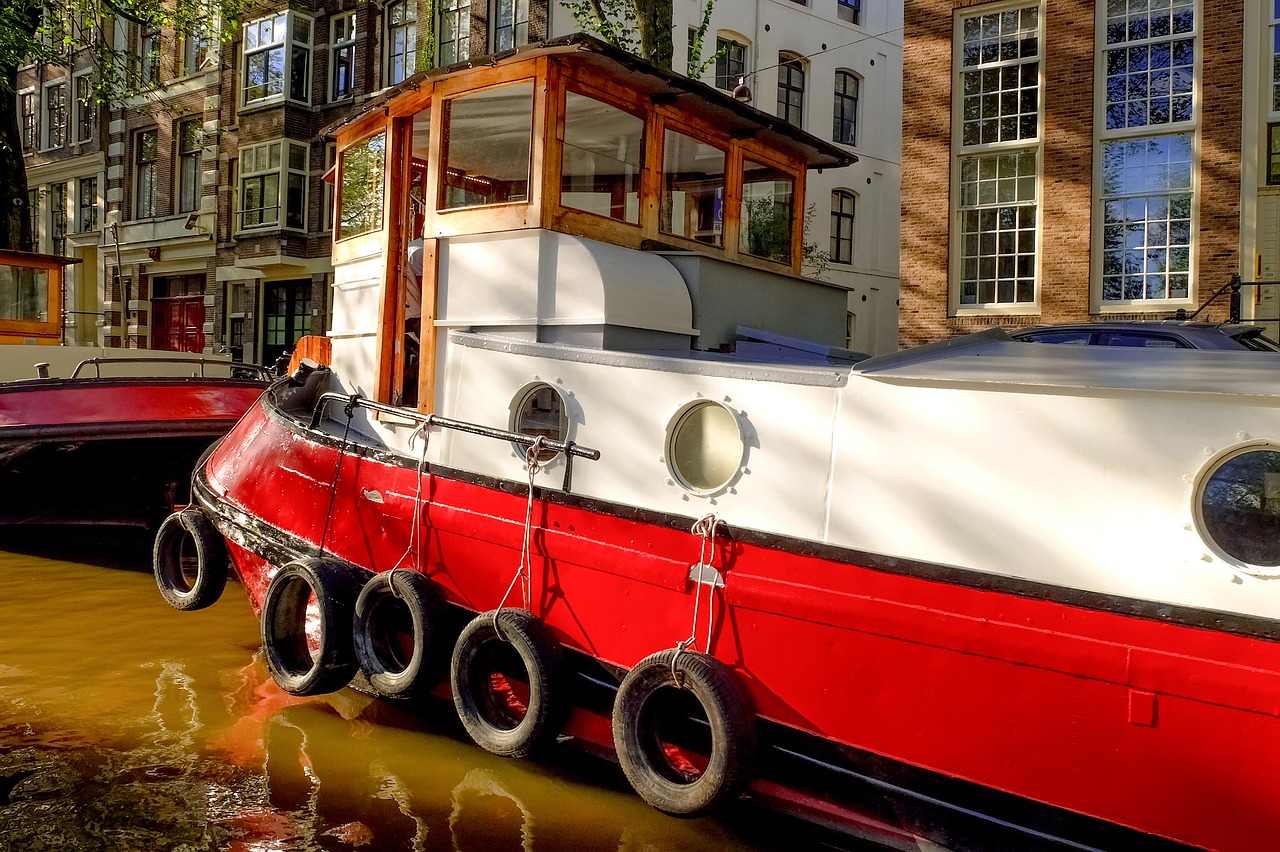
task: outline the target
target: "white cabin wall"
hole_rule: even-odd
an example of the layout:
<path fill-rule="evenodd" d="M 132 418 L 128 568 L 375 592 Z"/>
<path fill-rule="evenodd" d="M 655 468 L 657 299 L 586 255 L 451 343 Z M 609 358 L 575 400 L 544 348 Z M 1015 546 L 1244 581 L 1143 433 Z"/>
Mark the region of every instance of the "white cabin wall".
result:
<path fill-rule="evenodd" d="M 835 71 L 846 68 L 861 77 L 857 144 L 851 148 L 860 161 L 851 167 L 808 172 L 806 203 L 814 208 L 806 239 L 825 251 L 830 248 L 831 192 L 843 188 L 857 194 L 853 261 L 849 264 L 831 264 L 821 278 L 847 289 L 852 338 L 847 343 L 852 350 L 880 354 L 897 350 L 901 184 L 902 66 L 904 2 L 864 3 L 860 26 L 837 20 L 836 0 L 809 0 L 805 5 L 787 0 L 721 0 L 715 4 L 703 51 L 704 58 L 714 54 L 716 32 L 735 34 L 748 41 L 746 61 L 754 107 L 776 115 L 777 65 L 780 50 L 808 57 L 803 128 L 823 139 L 832 140 Z M 687 70 L 688 30 L 700 25 L 706 0 L 673 0 L 674 69 L 682 73 Z M 549 34 L 554 37 L 575 32 L 578 28 L 571 14 L 559 3 L 550 5 Z M 713 67 L 700 78 L 714 86 Z"/>

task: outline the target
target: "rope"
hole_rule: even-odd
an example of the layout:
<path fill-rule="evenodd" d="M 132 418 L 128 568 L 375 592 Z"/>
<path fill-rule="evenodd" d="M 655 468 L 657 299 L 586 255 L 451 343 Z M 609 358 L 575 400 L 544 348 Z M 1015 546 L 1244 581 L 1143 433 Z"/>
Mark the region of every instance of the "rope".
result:
<path fill-rule="evenodd" d="M 317 556 L 323 556 L 335 502 L 336 491 L 341 469 L 345 455 L 355 407 L 359 398 L 358 395 L 352 395 L 343 412 L 347 418 L 333 481 L 330 491 L 329 500 Z"/>
<path fill-rule="evenodd" d="M 714 569 L 715 555 L 715 538 L 718 527 L 723 524 L 714 513 L 709 513 L 694 523 L 691 529 L 691 533 L 701 538 L 699 561 L 697 565 L 698 577 L 695 581 L 695 596 L 690 636 L 677 644 L 671 663 L 672 676 L 678 688 L 683 688 L 683 673 L 678 670 L 677 665 L 680 656 L 692 648 L 696 653 L 699 615 L 701 603 L 702 574 L 704 567 Z M 715 592 L 716 586 L 713 579 L 708 596 L 708 610 L 705 653 L 710 654 L 714 629 L 715 607 Z"/>
<path fill-rule="evenodd" d="M 400 597 L 394 582 L 394 572 L 399 569 L 407 558 L 412 554 L 413 560 L 408 570 L 422 570 L 422 563 L 418 547 L 420 532 L 420 524 L 422 491 L 430 439 L 429 423 L 423 422 L 409 435 L 408 446 L 411 450 L 416 439 L 421 436 L 423 441 L 422 453 L 417 469 L 417 479 L 409 539 L 406 549 L 390 570 L 392 575 L 389 579 L 389 585 L 393 596 Z"/>
<path fill-rule="evenodd" d="M 520 560 L 515 575 L 498 606 L 499 611 L 503 606 L 518 582 L 521 586 L 524 608 L 531 611 L 531 546 L 534 499 L 534 478 L 541 468 L 539 457 L 544 447 L 545 438 L 539 435 L 526 450 L 524 468 L 528 475 L 528 498 Z M 497 610 L 495 610 L 494 623 L 495 632 L 499 632 L 497 621 Z"/>

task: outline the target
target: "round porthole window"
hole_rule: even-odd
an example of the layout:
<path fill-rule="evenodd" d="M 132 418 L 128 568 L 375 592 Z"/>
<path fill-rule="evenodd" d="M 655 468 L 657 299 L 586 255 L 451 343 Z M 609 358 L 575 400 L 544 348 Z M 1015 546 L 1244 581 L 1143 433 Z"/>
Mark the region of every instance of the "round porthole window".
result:
<path fill-rule="evenodd" d="M 667 454 L 669 468 L 681 485 L 692 491 L 709 494 L 720 490 L 733 480 L 741 466 L 745 450 L 745 444 L 737 416 L 725 406 L 713 402 L 699 401 L 686 406 L 678 412 L 668 429 Z"/>
<path fill-rule="evenodd" d="M 517 397 L 513 409 L 513 431 L 532 436 L 541 436 L 551 440 L 562 442 L 566 440 L 568 425 L 564 402 L 559 392 L 549 385 L 540 383 L 525 387 Z M 540 462 L 548 461 L 559 455 L 556 451 L 545 449 L 537 455 Z M 517 452 L 523 457 L 526 449 L 517 445 Z"/>
<path fill-rule="evenodd" d="M 1262 574 L 1280 576 L 1280 571 L 1269 571 L 1280 566 L 1280 447 L 1256 445 L 1227 454 L 1214 462 L 1199 486 L 1197 511 L 1203 534 L 1223 554 Z"/>

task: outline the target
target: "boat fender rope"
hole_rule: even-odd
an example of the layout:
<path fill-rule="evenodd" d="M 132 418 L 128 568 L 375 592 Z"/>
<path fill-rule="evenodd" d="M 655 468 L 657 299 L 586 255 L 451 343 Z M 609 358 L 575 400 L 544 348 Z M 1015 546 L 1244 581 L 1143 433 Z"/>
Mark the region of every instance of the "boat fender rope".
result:
<path fill-rule="evenodd" d="M 406 559 L 412 555 L 412 561 L 408 568 L 425 573 L 420 557 L 419 540 L 421 533 L 422 492 L 430 440 L 429 423 L 424 422 L 414 429 L 408 440 L 408 447 L 412 449 L 417 438 L 422 437 L 422 452 L 418 463 L 416 484 L 408 544 L 405 551 L 390 570 L 393 572 L 401 568 Z M 389 584 L 392 595 L 400 599 L 400 593 L 392 577 Z"/>
<path fill-rule="evenodd" d="M 326 511 L 317 556 L 323 556 L 335 502 L 336 490 L 347 447 L 355 407 L 360 397 L 353 394 L 344 410 L 347 419 L 338 458 L 330 491 L 328 507 Z"/>
<path fill-rule="evenodd" d="M 541 467 L 539 456 L 544 448 L 545 440 L 544 436 L 537 436 L 525 450 L 524 468 L 528 475 L 528 495 L 520 559 L 515 575 L 494 612 L 494 629 L 501 638 L 501 630 L 496 615 L 506 604 L 507 599 L 519 582 L 521 588 L 524 610 L 531 610 L 531 544 L 535 478 Z"/>
<path fill-rule="evenodd" d="M 693 524 L 691 533 L 700 537 L 701 541 L 699 559 L 696 568 L 698 576 L 695 580 L 695 595 L 690 636 L 678 643 L 671 661 L 672 676 L 677 688 L 684 688 L 683 673 L 678 667 L 680 656 L 690 650 L 698 652 L 697 641 L 699 614 L 701 607 L 702 572 L 704 568 L 713 568 L 715 561 L 715 540 L 718 529 L 726 524 L 719 520 L 715 513 L 708 513 Z M 715 614 L 715 595 L 716 583 L 712 582 L 708 595 L 706 640 L 704 646 L 706 655 L 711 653 Z"/>

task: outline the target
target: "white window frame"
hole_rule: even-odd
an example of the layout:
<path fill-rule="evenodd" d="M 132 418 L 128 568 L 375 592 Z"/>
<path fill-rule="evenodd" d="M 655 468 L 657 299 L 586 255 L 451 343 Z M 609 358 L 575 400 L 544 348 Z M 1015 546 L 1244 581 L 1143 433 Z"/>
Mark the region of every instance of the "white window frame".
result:
<path fill-rule="evenodd" d="M 330 20 L 330 30 L 328 76 L 328 102 L 346 101 L 354 97 L 355 83 L 357 24 L 356 11 L 335 14 Z M 338 94 L 337 89 L 338 77 L 336 71 L 341 53 L 348 56 L 348 87 L 346 93 Z M 339 23 L 346 22 L 345 33 L 339 33 Z"/>
<path fill-rule="evenodd" d="M 63 77 L 43 83 L 40 104 L 40 108 L 44 119 L 41 123 L 40 150 L 45 151 L 60 149 L 65 147 L 70 143 L 69 106 L 71 99 L 68 92 L 69 86 L 69 78 Z M 52 138 L 54 129 L 50 111 L 52 93 L 56 89 L 61 89 L 61 132 L 61 139 L 56 140 Z"/>
<path fill-rule="evenodd" d="M 236 185 L 239 209 L 236 214 L 235 229 L 237 234 L 281 230 L 306 232 L 307 204 L 309 189 L 309 147 L 304 143 L 284 138 L 279 138 L 265 142 L 241 147 L 239 151 L 239 166 Z M 274 203 L 264 195 L 262 205 L 251 209 L 246 206 L 246 182 L 251 181 L 263 181 L 272 176 L 276 176 L 276 190 Z M 297 179 L 303 190 L 299 208 L 301 225 L 287 225 L 290 209 L 288 195 L 291 179 Z M 245 225 L 245 213 L 257 212 L 262 220 L 249 225 Z M 290 159 L 297 153 L 302 157 L 301 167 Z M 276 148 L 276 163 L 272 165 L 272 147 Z"/>
<path fill-rule="evenodd" d="M 492 0 L 490 15 L 491 29 L 490 46 L 491 52 L 497 53 L 523 46 L 529 43 L 530 0 Z M 499 45 L 499 32 L 511 32 L 511 44 Z M 511 21 L 510 27 L 501 26 L 503 11 L 509 9 Z"/>
<path fill-rule="evenodd" d="M 242 42 L 240 67 L 241 79 L 239 90 L 240 106 L 245 108 L 285 101 L 306 104 L 311 104 L 311 82 L 314 45 L 314 18 L 292 10 L 286 10 L 246 22 L 242 27 Z M 273 91 L 273 75 L 268 74 L 263 83 L 251 82 L 250 65 L 261 57 L 267 57 L 265 68 L 270 68 L 270 53 L 281 51 L 279 91 Z M 294 97 L 291 84 L 294 76 L 295 53 L 304 52 L 306 66 L 301 77 L 305 90 L 302 98 Z M 265 93 L 251 97 L 250 92 L 261 87 Z M 300 28 L 305 30 L 306 40 L 298 37 Z"/>
<path fill-rule="evenodd" d="M 1099 4 L 1096 14 L 1095 98 L 1094 203 L 1090 300 L 1091 311 L 1098 313 L 1116 313 L 1167 312 L 1181 308 L 1194 308 L 1197 300 L 1199 177 L 1202 83 L 1204 2 L 1192 0 L 1194 54 L 1190 98 L 1191 118 L 1187 120 L 1162 122 L 1116 128 L 1107 128 L 1108 50 L 1120 49 L 1107 41 L 1107 4 Z M 1161 196 L 1167 199 L 1190 194 L 1189 202 L 1188 243 L 1184 246 L 1171 243 L 1172 227 L 1165 227 L 1167 235 L 1163 245 L 1151 244 L 1152 222 L 1159 223 L 1158 218 L 1144 219 L 1143 251 L 1185 253 L 1187 265 L 1187 291 L 1185 297 L 1107 299 L 1108 278 L 1115 275 L 1107 242 L 1108 202 L 1124 202 L 1128 208 Z M 1114 147 L 1147 140 L 1171 139 L 1186 136 L 1189 140 L 1189 185 L 1184 192 L 1168 189 L 1143 193 L 1122 193 L 1112 196 L 1106 195 L 1108 151 Z M 1141 46 L 1186 39 L 1187 33 L 1171 33 L 1166 38 L 1134 39 L 1123 43 L 1128 46 Z"/>
<path fill-rule="evenodd" d="M 20 127 L 19 132 L 24 155 L 33 154 L 40 150 L 42 143 L 42 126 L 41 113 L 43 106 L 41 95 L 33 86 L 17 92 L 17 96 Z"/>
<path fill-rule="evenodd" d="M 1013 2 L 972 7 L 954 18 L 952 62 L 952 147 L 950 268 L 947 307 L 952 316 L 1038 315 L 1042 292 L 1044 88 L 1046 2 Z M 965 143 L 965 73 L 974 74 L 985 87 L 982 72 L 1002 74 L 1005 67 L 1016 67 L 1021 82 L 1023 66 L 1036 64 L 1037 96 L 1034 137 L 1024 136 L 1021 119 L 1027 116 L 1019 103 L 1018 112 L 1008 115 L 1001 108 L 990 120 L 1014 120 L 1016 131 L 1011 138 Z M 995 18 L 1004 26 L 1005 16 L 1036 8 L 1037 51 L 1034 57 L 1006 58 L 965 66 L 965 24 L 972 19 Z M 966 217 L 993 213 L 999 223 L 989 234 L 980 227 L 971 236 L 966 234 Z M 1030 262 L 1031 299 L 1019 300 L 1019 279 L 1026 280 L 1018 258 L 1029 250 L 1035 253 Z M 1022 212 L 1034 208 L 1034 234 L 1031 247 L 1024 245 L 1019 230 Z M 1026 155 L 1034 158 L 1031 176 L 1022 172 L 1012 176 L 1001 173 L 1001 167 L 1026 166 Z M 982 301 L 983 281 L 994 281 L 993 299 Z M 1012 210 L 1016 220 L 1011 229 L 1002 219 L 1002 210 Z M 1035 183 L 1029 198 L 1023 191 L 1023 182 L 1032 176 Z M 964 288 L 971 279 L 977 289 L 970 302 Z M 1001 299 L 1001 290 L 1012 285 L 1012 298 Z"/>
<path fill-rule="evenodd" d="M 139 81 L 145 87 L 156 87 L 162 83 L 162 70 L 164 58 L 164 36 L 159 26 L 138 25 L 138 48 L 137 53 Z"/>
<path fill-rule="evenodd" d="M 384 72 L 387 85 L 396 85 L 415 73 L 417 57 L 417 10 L 414 0 L 395 0 L 386 4 L 384 27 L 386 50 L 386 55 Z M 403 10 L 406 16 L 399 24 L 393 22 L 393 13 L 397 10 Z M 402 31 L 404 38 L 402 52 L 397 50 L 396 34 Z M 399 59 L 400 72 L 397 76 L 397 58 Z"/>
<path fill-rule="evenodd" d="M 73 75 L 70 91 L 73 132 L 69 133 L 73 142 L 82 143 L 92 141 L 98 104 L 92 100 L 88 104 L 81 100 L 79 89 L 82 81 L 89 81 L 89 96 L 93 97 L 91 70 L 86 70 Z M 81 135 L 81 127 L 87 117 L 90 123 L 89 134 Z"/>
<path fill-rule="evenodd" d="M 133 141 L 132 163 L 134 172 L 133 181 L 134 192 L 132 201 L 133 218 L 137 220 L 152 219 L 158 215 L 159 199 L 159 138 L 158 127 L 142 128 L 134 132 Z M 153 159 L 144 161 L 141 157 L 142 139 L 148 133 L 156 135 L 156 150 Z M 142 165 L 148 167 L 146 173 L 150 175 L 147 190 L 144 194 Z M 146 208 L 141 202 L 145 196 L 150 199 Z"/>

